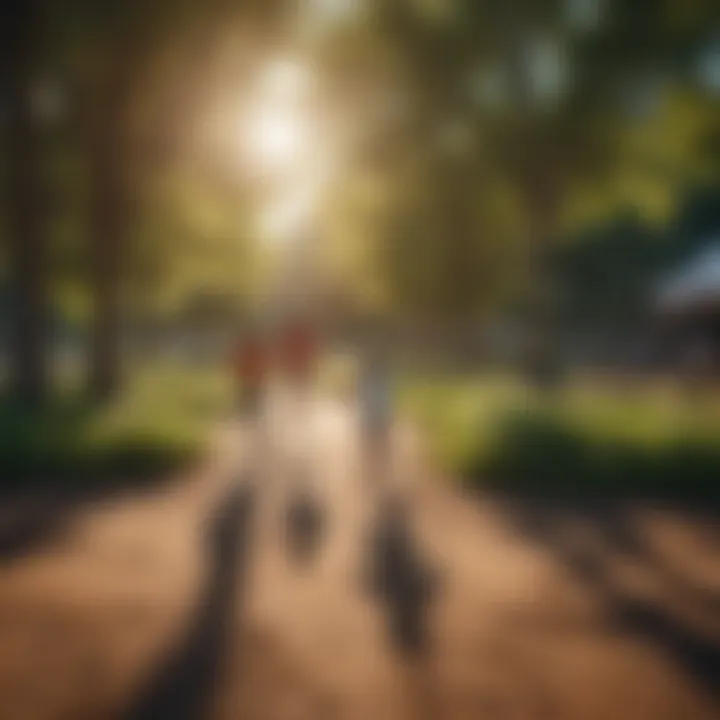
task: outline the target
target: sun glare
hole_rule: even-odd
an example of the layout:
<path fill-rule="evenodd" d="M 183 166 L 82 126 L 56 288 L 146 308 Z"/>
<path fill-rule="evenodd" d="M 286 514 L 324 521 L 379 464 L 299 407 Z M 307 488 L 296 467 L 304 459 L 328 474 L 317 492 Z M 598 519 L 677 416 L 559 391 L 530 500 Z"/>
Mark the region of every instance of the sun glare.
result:
<path fill-rule="evenodd" d="M 297 162 L 304 143 L 305 135 L 303 125 L 298 118 L 289 113 L 284 113 L 268 111 L 257 118 L 251 133 L 251 141 L 252 149 L 261 165 L 271 170 L 280 171 L 288 169 Z"/>
<path fill-rule="evenodd" d="M 307 64 L 292 58 L 283 58 L 269 64 L 259 76 L 254 96 L 245 111 L 241 135 L 244 148 L 244 159 L 263 185 L 266 199 L 259 211 L 258 223 L 263 243 L 274 248 L 289 251 L 295 240 L 311 226 L 337 161 L 338 150 L 326 115 L 320 112 L 317 94 L 316 78 Z"/>
<path fill-rule="evenodd" d="M 302 160 L 301 156 L 309 143 L 307 112 L 305 105 L 309 89 L 310 78 L 305 66 L 290 60 L 273 62 L 260 77 L 256 98 L 245 121 L 244 140 L 249 160 L 261 170 L 281 175 L 292 173 Z"/>

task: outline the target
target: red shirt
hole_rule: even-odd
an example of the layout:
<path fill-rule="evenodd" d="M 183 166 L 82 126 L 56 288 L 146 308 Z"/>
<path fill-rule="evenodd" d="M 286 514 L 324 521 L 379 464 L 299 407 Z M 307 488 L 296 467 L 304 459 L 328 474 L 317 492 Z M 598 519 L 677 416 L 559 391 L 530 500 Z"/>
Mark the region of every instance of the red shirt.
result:
<path fill-rule="evenodd" d="M 311 328 L 301 325 L 296 325 L 289 328 L 286 332 L 283 344 L 283 355 L 286 367 L 290 372 L 297 373 L 302 373 L 311 369 L 314 363 L 317 353 L 317 339 Z"/>
<path fill-rule="evenodd" d="M 255 341 L 240 345 L 236 350 L 234 358 L 234 366 L 236 374 L 245 382 L 256 383 L 263 380 L 266 372 L 266 361 L 265 354 L 261 345 Z"/>

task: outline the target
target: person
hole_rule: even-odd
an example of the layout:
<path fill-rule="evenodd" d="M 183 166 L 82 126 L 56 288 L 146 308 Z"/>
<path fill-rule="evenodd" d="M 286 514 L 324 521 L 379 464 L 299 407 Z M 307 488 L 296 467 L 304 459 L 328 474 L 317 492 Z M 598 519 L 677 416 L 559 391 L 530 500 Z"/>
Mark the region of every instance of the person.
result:
<path fill-rule="evenodd" d="M 375 477 L 374 481 L 382 482 L 381 477 L 388 474 L 389 466 L 389 451 L 392 420 L 392 394 L 390 374 L 386 361 L 379 349 L 374 347 L 364 361 L 359 380 L 359 405 L 361 432 L 367 472 Z"/>
<path fill-rule="evenodd" d="M 289 379 L 295 384 L 302 387 L 307 385 L 311 379 L 316 366 L 318 351 L 318 341 L 314 330 L 308 323 L 301 321 L 294 321 L 287 325 L 282 337 L 282 346 L 281 350 L 284 369 Z"/>
<path fill-rule="evenodd" d="M 267 360 L 261 337 L 256 331 L 247 336 L 238 339 L 235 345 L 233 355 L 233 367 L 236 380 L 241 413 L 256 419 L 261 404 L 264 384 L 267 372 Z"/>
<path fill-rule="evenodd" d="M 277 339 L 278 345 L 278 362 L 286 384 L 286 398 L 289 402 L 286 408 L 292 418 L 287 425 L 293 450 L 297 455 L 295 462 L 303 467 L 308 461 L 306 456 L 311 443 L 308 435 L 311 431 L 313 413 L 312 392 L 312 380 L 316 368 L 319 344 L 315 330 L 305 318 L 294 318 L 285 322 L 281 328 Z"/>

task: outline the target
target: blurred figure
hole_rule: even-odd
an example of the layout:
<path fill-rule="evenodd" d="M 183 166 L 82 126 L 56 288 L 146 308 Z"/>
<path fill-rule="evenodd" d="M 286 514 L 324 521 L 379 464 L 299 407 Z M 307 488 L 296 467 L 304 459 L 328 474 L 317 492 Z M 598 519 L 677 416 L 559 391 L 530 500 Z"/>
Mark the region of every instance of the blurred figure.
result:
<path fill-rule="evenodd" d="M 308 433 L 311 423 L 311 392 L 317 368 L 319 345 L 316 329 L 305 319 L 290 320 L 282 329 L 279 337 L 278 362 L 289 391 L 290 409 L 293 419 L 291 423 L 295 452 L 300 453 L 296 461 L 301 465 L 305 464 L 304 456 L 309 445 Z"/>
<path fill-rule="evenodd" d="M 379 345 L 374 345 L 368 352 L 363 361 L 358 384 L 359 415 L 362 449 L 365 460 L 365 469 L 370 481 L 377 485 L 387 485 L 389 470 L 392 419 L 393 411 L 391 374 L 387 359 Z"/>
<path fill-rule="evenodd" d="M 290 409 L 290 450 L 288 470 L 291 482 L 285 518 L 284 531 L 286 547 L 289 559 L 299 565 L 307 566 L 316 557 L 322 546 L 325 523 L 325 514 L 317 492 L 313 486 L 312 477 L 315 470 L 314 441 L 314 407 L 312 401 L 313 385 L 317 371 L 320 344 L 317 330 L 307 318 L 295 318 L 284 324 L 279 339 L 279 363 L 289 391 Z"/>
<path fill-rule="evenodd" d="M 263 398 L 263 392 L 268 372 L 268 361 L 267 352 L 260 332 L 254 331 L 247 336 L 239 338 L 236 342 L 233 353 L 233 366 L 240 412 L 246 418 L 257 421 L 261 407 Z"/>
<path fill-rule="evenodd" d="M 308 321 L 296 320 L 289 323 L 282 332 L 280 349 L 282 368 L 291 385 L 296 388 L 306 388 L 310 385 L 316 370 L 319 346 L 319 342 L 316 331 Z"/>

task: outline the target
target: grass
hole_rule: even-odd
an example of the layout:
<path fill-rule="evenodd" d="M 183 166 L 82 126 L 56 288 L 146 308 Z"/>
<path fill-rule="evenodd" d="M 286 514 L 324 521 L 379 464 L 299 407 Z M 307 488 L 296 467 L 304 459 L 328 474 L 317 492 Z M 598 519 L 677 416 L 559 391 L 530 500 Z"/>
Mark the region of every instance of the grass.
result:
<path fill-rule="evenodd" d="M 515 378 L 458 376 L 432 379 L 418 377 L 406 379 L 401 400 L 406 411 L 418 420 L 442 465 L 473 487 L 545 496 L 635 497 L 716 502 L 720 499 L 720 399 L 713 393 L 691 400 L 671 383 L 638 383 L 622 386 L 606 380 L 583 378 L 571 383 L 551 400 L 539 396 Z"/>
<path fill-rule="evenodd" d="M 202 452 L 211 424 L 231 408 L 232 396 L 230 381 L 221 372 L 208 369 L 191 369 L 177 365 L 163 365 L 147 368 L 134 374 L 122 395 L 115 403 L 102 407 L 95 407 L 69 393 L 63 394 L 40 410 L 30 410 L 6 401 L 0 405 L 0 463 L 3 489 L 8 490 L 59 484 L 63 487 L 82 487 L 146 482 L 149 478 L 167 474 L 194 461 Z"/>

